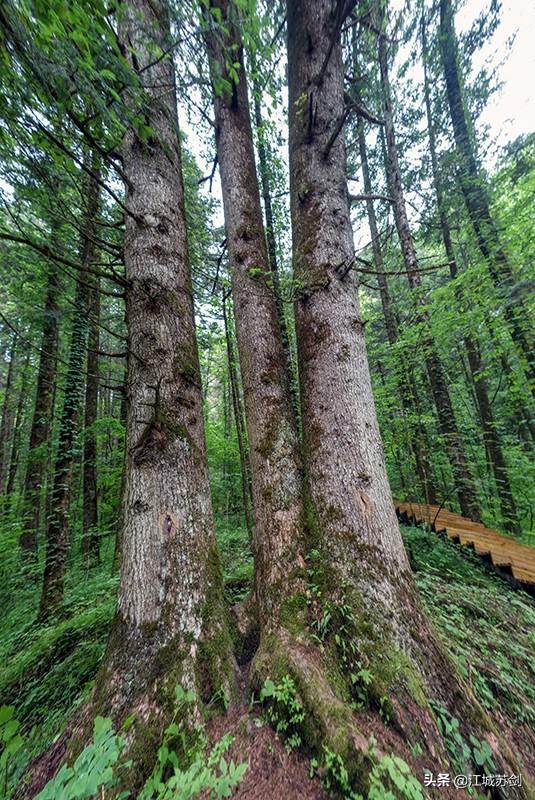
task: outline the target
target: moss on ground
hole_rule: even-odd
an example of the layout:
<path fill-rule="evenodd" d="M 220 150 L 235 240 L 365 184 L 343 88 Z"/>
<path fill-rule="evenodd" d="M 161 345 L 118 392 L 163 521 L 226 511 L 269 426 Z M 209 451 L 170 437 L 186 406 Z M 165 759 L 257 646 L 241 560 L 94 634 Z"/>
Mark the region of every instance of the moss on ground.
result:
<path fill-rule="evenodd" d="M 523 731 L 533 730 L 535 723 L 535 600 L 524 592 L 515 588 L 485 565 L 477 556 L 442 537 L 419 528 L 403 527 L 402 531 L 424 605 L 439 636 L 460 670 L 470 682 L 479 701 L 498 721 L 517 731 L 520 749 Z M 74 707 L 88 695 L 103 651 L 114 609 L 117 580 L 110 577 L 111 545 L 101 564 L 91 570 L 73 569 L 68 575 L 66 603 L 64 616 L 46 627 L 36 627 L 34 621 L 40 587 L 38 582 L 26 581 L 5 585 L 6 610 L 0 622 L 0 662 L 4 665 L 0 678 L 0 703 L 15 705 L 15 714 L 21 722 L 26 744 L 19 769 L 54 738 Z M 252 559 L 246 530 L 228 524 L 220 526 L 218 534 L 227 598 L 231 603 L 246 596 L 252 581 Z M 295 608 L 290 602 L 286 611 L 301 629 L 303 609 L 299 598 Z M 399 670 L 388 669 L 381 682 L 387 684 L 406 672 L 401 664 Z M 281 653 L 280 676 L 294 672 Z M 340 719 L 337 726 L 343 731 L 346 720 Z M 299 635 L 299 630 L 288 627 L 291 635 Z M 314 698 L 305 697 L 305 705 L 309 706 Z M 207 654 L 209 672 L 213 654 Z M 344 680 L 337 674 L 333 686 Z M 411 695 L 416 698 L 418 686 L 414 686 Z"/>

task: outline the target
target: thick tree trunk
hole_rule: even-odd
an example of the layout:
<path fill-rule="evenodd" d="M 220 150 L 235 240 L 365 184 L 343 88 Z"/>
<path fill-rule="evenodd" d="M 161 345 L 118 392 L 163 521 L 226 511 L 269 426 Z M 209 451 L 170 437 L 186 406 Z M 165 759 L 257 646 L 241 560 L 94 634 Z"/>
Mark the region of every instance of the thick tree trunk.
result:
<path fill-rule="evenodd" d="M 167 4 L 158 0 L 128 0 L 122 7 L 119 35 L 124 54 L 138 75 L 143 94 L 137 86 L 125 99 L 134 115 L 144 114 L 144 123 L 152 129 L 149 140 L 130 127 L 125 134 L 122 151 L 124 172 L 127 178 L 124 256 L 126 275 L 126 314 L 128 337 L 127 424 L 121 573 L 116 614 L 92 697 L 49 758 L 79 748 L 91 734 L 91 719 L 98 713 L 111 717 L 117 727 L 129 716 L 134 721 L 125 734 L 132 767 L 123 771 L 123 781 L 134 797 L 153 766 L 163 732 L 173 719 L 187 735 L 189 723 L 198 722 L 204 702 L 221 703 L 234 691 L 234 663 L 224 607 L 222 577 L 214 530 L 206 456 L 200 377 L 187 238 L 169 14 Z M 177 684 L 194 693 L 196 716 L 176 698 Z"/>
<path fill-rule="evenodd" d="M 122 500 L 124 496 L 125 492 L 126 462 L 126 441 L 123 450 L 123 463 L 119 496 L 119 502 L 118 513 L 115 526 L 115 537 L 114 552 L 112 564 L 112 574 L 119 572 L 122 555 L 122 546 L 124 526 L 124 508 Z M 121 388 L 121 402 L 119 412 L 119 417 L 125 429 L 127 425 L 127 410 L 126 387 L 128 372 L 128 360 L 129 356 L 127 354 L 127 365 L 125 370 L 124 381 Z"/>
<path fill-rule="evenodd" d="M 455 417 L 443 366 L 437 353 L 430 329 L 428 313 L 425 308 L 428 304 L 428 299 L 422 291 L 418 262 L 408 220 L 397 153 L 388 68 L 386 34 L 382 30 L 378 37 L 378 51 L 383 99 L 387 156 L 387 164 L 390 176 L 395 221 L 409 284 L 413 290 L 419 304 L 418 319 L 425 333 L 423 346 L 426 367 L 437 412 L 440 430 L 445 442 L 452 470 L 454 483 L 462 515 L 477 521 L 481 518 L 474 485 L 469 470 L 462 440 Z"/>
<path fill-rule="evenodd" d="M 94 426 L 97 420 L 98 413 L 99 367 L 99 341 L 100 303 L 99 282 L 97 277 L 90 291 L 88 308 L 89 324 L 85 405 L 83 465 L 83 514 L 82 553 L 85 559 L 98 561 L 99 555 L 99 541 L 97 528 L 98 520 L 97 465 L 97 447 Z"/>
<path fill-rule="evenodd" d="M 345 144 L 342 130 L 344 73 L 339 30 L 343 23 L 342 5 L 335 0 L 319 3 L 309 0 L 290 0 L 288 7 L 290 174 L 294 270 L 301 290 L 295 304 L 304 446 L 311 526 L 307 593 L 292 600 L 292 627 L 275 631 L 261 644 L 251 671 L 258 684 L 267 676 L 276 682 L 289 674 L 304 707 L 303 738 L 321 753 L 327 747 L 343 759 L 355 790 L 366 794 L 369 765 L 366 755 L 371 730 L 381 743 L 388 740 L 388 749 L 406 747 L 417 735 L 428 768 L 437 768 L 448 757 L 426 698 L 438 698 L 459 718 L 463 736 L 472 732 L 487 740 L 500 764 L 514 765 L 514 757 L 496 738 L 490 724 L 442 651 L 421 610 L 393 508 L 374 407 L 354 272 L 349 269 L 354 257 L 346 175 Z M 358 671 L 364 669 L 370 678 L 366 688 L 360 687 Z M 365 710 L 355 713 L 356 697 L 365 695 Z M 382 723 L 378 709 L 386 704 L 390 723 Z"/>
<path fill-rule="evenodd" d="M 53 463 L 50 510 L 47 517 L 45 565 L 39 611 L 39 619 L 44 620 L 58 612 L 63 601 L 66 560 L 70 539 L 70 520 L 69 509 L 71 494 L 72 472 L 80 407 L 84 383 L 84 362 L 87 344 L 88 318 L 88 285 L 85 270 L 89 271 L 95 256 L 94 234 L 95 230 L 95 219 L 99 206 L 99 185 L 94 178 L 88 177 L 86 181 L 85 202 L 80 250 L 81 271 L 78 278 L 76 287 L 68 363 L 61 416 L 57 452 Z M 94 155 L 90 165 L 93 171 L 98 171 L 97 160 Z"/>
<path fill-rule="evenodd" d="M 409 434 L 422 496 L 427 503 L 437 503 L 437 495 L 424 433 L 419 422 L 420 415 L 416 400 L 415 382 L 411 364 L 403 357 L 397 375 L 401 402 L 410 428 Z M 377 279 L 389 345 L 395 345 L 399 337 L 398 322 L 392 305 L 388 283 L 384 268 L 383 255 L 373 200 L 367 199 L 366 204 L 374 261 L 377 273 Z M 372 187 L 369 169 L 365 136 L 363 123 L 360 119 L 357 124 L 357 132 L 364 191 L 369 199 L 372 194 Z M 410 421 L 413 415 L 417 418 L 416 427 Z"/>
<path fill-rule="evenodd" d="M 291 348 L 282 295 L 279 272 L 272 200 L 269 159 L 261 106 L 261 86 L 257 76 L 254 81 L 254 114 L 258 145 L 257 145 L 262 196 L 265 218 L 265 228 L 267 248 L 270 267 L 272 272 L 273 288 L 279 321 L 293 408 L 295 414 L 297 427 L 299 424 L 299 402 L 296 377 L 294 373 Z"/>
<path fill-rule="evenodd" d="M 224 295 L 222 303 L 223 318 L 227 353 L 228 372 L 231 390 L 232 404 L 234 416 L 240 461 L 244 516 L 250 541 L 252 541 L 253 535 L 252 491 L 248 445 L 246 435 L 241 391 L 237 372 L 234 345 L 227 312 L 226 296 Z"/>
<path fill-rule="evenodd" d="M 13 392 L 14 368 L 17 352 L 18 336 L 14 333 L 9 354 L 9 360 L 4 388 L 4 392 L 1 416 L 0 419 L 0 496 L 4 495 L 5 485 L 9 470 L 9 462 L 11 451 L 11 444 L 13 429 L 14 403 Z"/>
<path fill-rule="evenodd" d="M 302 479 L 296 423 L 292 408 L 288 376 L 271 270 L 265 241 L 241 42 L 234 10 L 229 14 L 229 0 L 218 0 L 208 8 L 205 23 L 205 38 L 213 81 L 217 152 L 220 169 L 238 348 L 243 386 L 252 478 L 254 525 L 255 588 L 262 628 L 269 627 L 278 619 L 280 609 L 287 596 L 295 591 L 296 575 L 303 535 Z M 234 80 L 228 72 L 228 52 L 234 52 L 240 65 Z M 215 26 L 210 8 L 218 8 L 229 33 Z M 223 89 L 219 77 L 227 81 Z"/>
<path fill-rule="evenodd" d="M 472 139 L 469 130 L 457 59 L 457 45 L 454 28 L 451 0 L 440 0 L 440 31 L 439 40 L 450 114 L 455 141 L 460 160 L 459 180 L 469 218 L 473 227 L 478 247 L 488 265 L 490 274 L 500 297 L 504 300 L 503 311 L 513 339 L 526 361 L 526 373 L 531 383 L 531 388 L 535 393 L 535 350 L 526 332 L 529 328 L 530 313 L 522 299 L 513 300 L 511 293 L 516 281 L 501 242 L 496 225 L 491 213 L 487 187 L 478 167 Z"/>
<path fill-rule="evenodd" d="M 504 528 L 516 534 L 520 533 L 520 529 L 514 499 L 498 432 L 495 423 L 489 396 L 487 381 L 478 343 L 470 334 L 465 334 L 463 338 L 476 399 L 476 406 L 481 420 L 484 442 L 489 458 L 496 485 Z M 457 277 L 458 269 L 444 199 L 444 193 L 439 168 L 434 127 L 433 123 L 427 61 L 427 46 L 425 16 L 423 13 L 421 23 L 422 56 L 424 71 L 424 98 L 426 110 L 431 165 L 441 232 L 452 281 Z M 461 287 L 457 284 L 455 288 L 455 294 L 461 310 L 464 304 Z"/>

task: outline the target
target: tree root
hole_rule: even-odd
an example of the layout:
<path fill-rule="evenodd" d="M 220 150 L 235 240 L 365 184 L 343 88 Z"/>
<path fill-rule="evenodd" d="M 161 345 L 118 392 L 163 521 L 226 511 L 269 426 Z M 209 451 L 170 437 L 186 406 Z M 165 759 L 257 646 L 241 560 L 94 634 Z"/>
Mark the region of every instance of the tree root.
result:
<path fill-rule="evenodd" d="M 287 675 L 291 678 L 304 713 L 299 732 L 302 743 L 320 762 L 326 750 L 339 756 L 348 773 L 353 790 L 367 797 L 371 768 L 384 756 L 395 755 L 402 758 L 410 766 L 414 776 L 423 782 L 424 772 L 457 774 L 462 771 L 455 767 L 429 701 L 438 697 L 450 714 L 459 713 L 461 735 L 468 738 L 470 734 L 489 745 L 496 768 L 492 774 L 521 774 L 520 766 L 507 744 L 502 739 L 467 687 L 463 686 L 447 656 L 439 651 L 435 658 L 446 666 L 441 681 L 443 693 L 437 693 L 436 675 L 416 683 L 409 669 L 400 669 L 389 687 L 384 686 L 383 702 L 371 696 L 354 709 L 349 693 L 350 677 L 334 667 L 330 644 L 320 645 L 305 634 L 290 633 L 283 627 L 264 636 L 251 666 L 251 683 L 258 692 L 268 679 L 277 684 Z M 528 800 L 535 797 L 535 791 L 527 776 L 523 775 L 523 787 L 494 787 L 492 797 L 513 800 Z M 459 798 L 461 791 L 452 787 L 426 788 L 432 797 Z M 484 770 L 473 763 L 467 771 L 480 775 Z M 453 706 L 445 699 L 449 688 Z"/>

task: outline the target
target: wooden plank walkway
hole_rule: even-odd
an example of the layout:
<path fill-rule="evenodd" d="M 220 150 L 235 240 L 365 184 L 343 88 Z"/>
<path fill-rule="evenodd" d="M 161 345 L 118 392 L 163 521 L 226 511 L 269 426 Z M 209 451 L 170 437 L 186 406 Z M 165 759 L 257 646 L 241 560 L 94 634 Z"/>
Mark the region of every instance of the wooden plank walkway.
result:
<path fill-rule="evenodd" d="M 494 566 L 509 573 L 531 593 L 535 592 L 535 548 L 521 544 L 479 523 L 474 522 L 437 505 L 430 505 L 407 502 L 403 503 L 394 501 L 398 516 L 404 516 L 410 521 L 429 524 L 437 532 L 446 532 L 449 538 L 459 541 L 461 545 L 472 545 L 477 554 L 491 561 Z"/>

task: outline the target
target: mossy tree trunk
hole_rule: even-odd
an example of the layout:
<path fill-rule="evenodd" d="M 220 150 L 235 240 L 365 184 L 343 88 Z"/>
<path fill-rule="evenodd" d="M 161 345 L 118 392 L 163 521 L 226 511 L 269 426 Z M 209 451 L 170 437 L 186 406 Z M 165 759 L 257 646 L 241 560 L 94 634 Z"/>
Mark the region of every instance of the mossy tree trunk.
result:
<path fill-rule="evenodd" d="M 54 390 L 57 364 L 58 330 L 58 293 L 59 285 L 57 265 L 50 263 L 47 269 L 47 279 L 40 350 L 35 399 L 30 432 L 28 458 L 23 489 L 22 512 L 23 530 L 19 540 L 22 555 L 25 560 L 36 561 L 38 547 L 38 535 L 42 504 L 42 485 L 46 476 L 47 452 L 43 452 L 49 438 L 54 406 Z"/>
<path fill-rule="evenodd" d="M 62 410 L 60 416 L 58 445 L 52 468 L 52 481 L 49 510 L 46 523 L 46 550 L 44 574 L 38 616 L 42 622 L 59 611 L 63 601 L 67 552 L 70 544 L 70 525 L 69 508 L 71 496 L 72 471 L 74 462 L 79 415 L 84 385 L 84 362 L 86 354 L 88 323 L 88 298 L 90 285 L 87 281 L 85 269 L 89 272 L 95 256 L 95 219 L 99 206 L 99 185 L 93 177 L 86 176 L 85 185 L 85 204 L 81 229 L 80 262 L 81 266 L 76 285 L 69 352 Z M 91 155 L 91 171 L 98 170 L 96 156 Z"/>
<path fill-rule="evenodd" d="M 512 533 L 519 534 L 520 530 L 517 514 L 499 434 L 496 426 L 488 389 L 485 366 L 482 359 L 479 344 L 470 333 L 464 333 L 463 340 L 467 354 L 470 373 L 476 399 L 476 406 L 480 417 L 484 441 L 494 477 L 504 527 Z M 452 280 L 457 277 L 458 269 L 448 217 L 446 212 L 444 191 L 438 161 L 435 131 L 433 121 L 428 71 L 427 35 L 425 17 L 422 13 L 421 30 L 422 56 L 424 71 L 424 95 L 432 175 L 435 189 L 440 228 Z M 455 295 L 462 312 L 464 303 L 463 293 L 457 281 L 455 288 Z"/>
<path fill-rule="evenodd" d="M 123 773 L 123 784 L 135 797 L 156 759 L 164 730 L 174 717 L 188 728 L 201 721 L 203 706 L 211 701 L 214 709 L 234 692 L 235 665 L 224 606 L 222 577 L 215 535 L 208 477 L 200 376 L 187 237 L 169 11 L 166 2 L 158 0 L 129 0 L 120 6 L 119 42 L 135 76 L 123 95 L 135 121 L 143 118 L 143 125 L 128 128 L 122 144 L 123 169 L 127 179 L 124 254 L 126 277 L 126 318 L 128 346 L 126 390 L 127 406 L 125 474 L 122 507 L 121 564 L 117 606 L 106 649 L 91 698 L 73 720 L 64 739 L 47 756 L 55 764 L 78 750 L 91 735 L 92 719 L 98 714 L 111 717 L 116 727 L 130 716 L 126 752 L 133 765 Z M 177 684 L 194 693 L 193 709 L 185 711 L 176 696 Z"/>
<path fill-rule="evenodd" d="M 89 322 L 86 384 L 85 395 L 83 467 L 83 516 L 82 553 L 85 559 L 97 561 L 99 557 L 98 517 L 97 470 L 97 441 L 94 427 L 98 417 L 99 365 L 99 342 L 100 304 L 99 279 L 95 278 L 89 292 L 88 315 Z"/>
<path fill-rule="evenodd" d="M 287 5 L 289 76 L 290 179 L 294 269 L 302 292 L 295 302 L 305 461 L 311 527 L 308 594 L 291 602 L 292 625 L 272 632 L 269 642 L 261 643 L 251 671 L 258 684 L 267 676 L 276 681 L 289 673 L 304 708 L 301 736 L 321 753 L 324 746 L 343 757 L 355 789 L 367 791 L 368 735 L 375 733 L 379 751 L 399 748 L 422 776 L 423 766 L 408 747 L 419 743 L 427 767 L 438 772 L 449 761 L 428 700 L 435 698 L 459 718 L 462 733 L 486 738 L 499 766 L 518 767 L 444 653 L 421 610 L 392 503 L 373 400 L 355 274 L 350 268 L 354 255 L 347 186 L 344 136 L 341 122 L 345 113 L 343 97 L 344 71 L 339 33 L 344 20 L 340 4 L 334 0 L 319 4 L 308 0 L 290 0 Z M 359 672 L 365 669 L 367 685 L 360 683 Z"/>
<path fill-rule="evenodd" d="M 413 289 L 418 308 L 418 319 L 423 331 L 423 341 L 424 359 L 438 418 L 440 431 L 443 437 L 451 466 L 455 488 L 462 514 L 476 521 L 480 519 L 480 511 L 473 479 L 469 469 L 462 438 L 455 415 L 442 362 L 437 351 L 430 327 L 427 296 L 423 290 L 416 251 L 407 215 L 400 168 L 398 159 L 388 64 L 386 26 L 386 15 L 379 14 L 378 55 L 381 77 L 387 158 L 387 166 L 390 177 L 394 216 L 409 285 Z"/>
<path fill-rule="evenodd" d="M 23 368 L 19 391 L 19 395 L 14 420 L 14 427 L 11 445 L 11 452 L 9 462 L 9 468 L 6 486 L 6 495 L 11 495 L 14 490 L 20 461 L 20 455 L 22 432 L 24 422 L 30 367 L 31 350 L 29 350 L 26 356 Z"/>
<path fill-rule="evenodd" d="M 4 494 L 5 486 L 9 470 L 14 417 L 14 391 L 15 365 L 17 358 L 17 347 L 19 343 L 17 334 L 13 334 L 11 345 L 9 352 L 9 358 L 3 391 L 3 398 L 2 409 L 0 417 L 0 496 Z"/>
<path fill-rule="evenodd" d="M 225 0 L 218 0 L 207 7 L 204 20 L 204 33 L 210 65 L 214 97 L 216 145 L 221 178 L 237 340 L 244 394 L 252 480 L 254 523 L 255 590 L 261 627 L 270 627 L 277 618 L 284 599 L 295 590 L 295 575 L 302 543 L 303 523 L 302 481 L 298 440 L 276 299 L 264 232 L 250 116 L 242 44 L 238 27 L 238 7 Z M 224 21 L 222 25 L 215 24 L 218 16 Z M 232 68 L 233 59 L 240 67 Z"/>
<path fill-rule="evenodd" d="M 440 0 L 440 17 L 439 42 L 451 121 L 460 164 L 458 176 L 468 215 L 474 231 L 478 247 L 488 266 L 490 274 L 499 296 L 503 299 L 503 312 L 513 340 L 525 360 L 525 372 L 535 394 L 535 360 L 533 343 L 527 333 L 532 329 L 533 317 L 522 296 L 513 297 L 515 278 L 508 258 L 501 242 L 498 230 L 491 211 L 487 186 L 478 166 L 473 139 L 469 128 L 468 113 L 463 95 L 457 55 L 457 48 L 451 0 Z"/>

